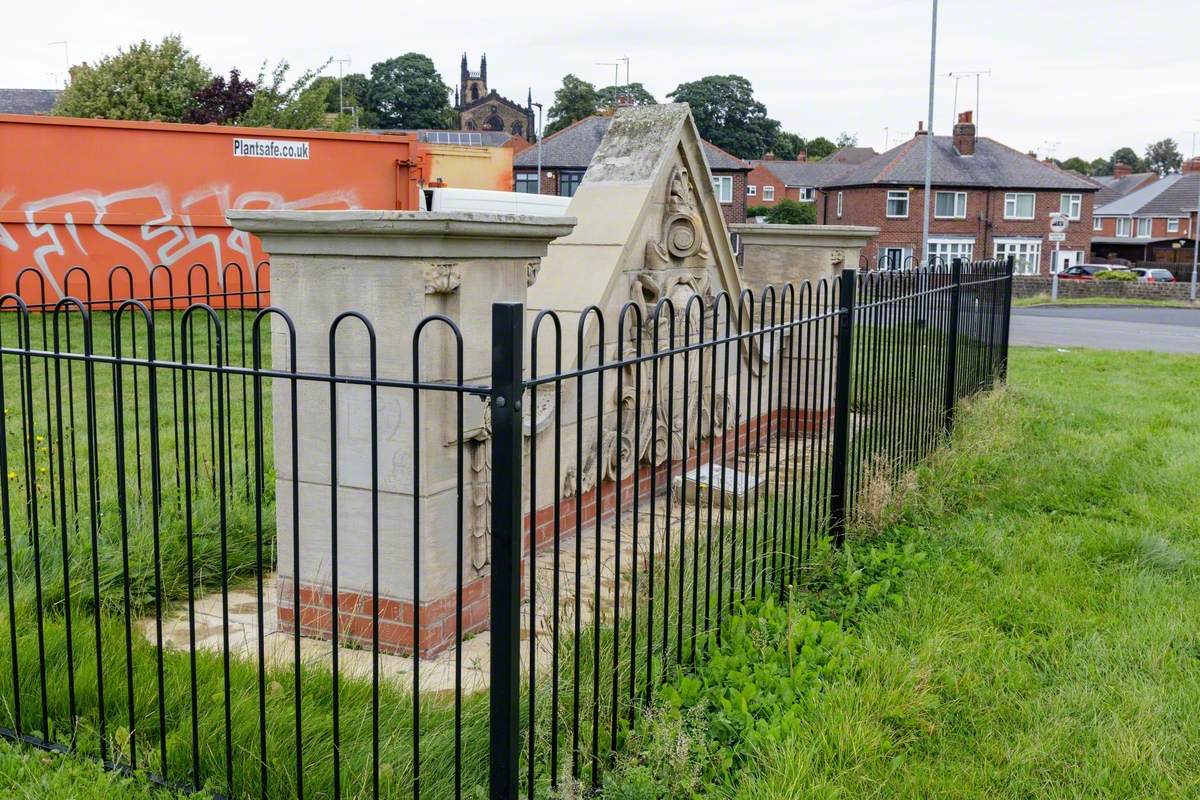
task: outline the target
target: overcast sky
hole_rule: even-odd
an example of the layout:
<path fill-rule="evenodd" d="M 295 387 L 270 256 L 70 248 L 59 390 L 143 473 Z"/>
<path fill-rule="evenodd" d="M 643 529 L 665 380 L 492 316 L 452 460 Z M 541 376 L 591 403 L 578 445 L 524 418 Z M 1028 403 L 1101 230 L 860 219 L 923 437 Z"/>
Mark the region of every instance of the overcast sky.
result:
<path fill-rule="evenodd" d="M 372 62 L 413 50 L 431 56 L 449 86 L 457 83 L 460 55 L 466 49 L 474 66 L 482 50 L 489 55 L 489 86 L 514 99 L 524 100 L 528 87 L 548 107 L 563 75 L 570 72 L 601 86 L 612 82 L 612 68 L 595 63 L 629 56 L 631 80 L 643 82 L 661 101 L 678 83 L 711 74 L 737 73 L 748 77 L 772 116 L 803 137 L 856 133 L 860 144 L 883 149 L 887 127 L 893 145 L 908 137 L 926 114 L 930 32 L 929 0 L 835 0 L 823 3 L 758 1 L 754 3 L 557 0 L 510 2 L 372 0 L 343 3 L 291 0 L 286 2 L 118 0 L 103 3 L 47 0 L 12 4 L 5 11 L 6 48 L 0 64 L 0 87 L 49 87 L 64 70 L 64 47 L 49 42 L 67 40 L 71 62 L 92 61 L 130 42 L 176 32 L 216 72 L 235 67 L 255 76 L 263 60 L 288 59 L 297 69 L 318 65 L 330 57 L 351 58 L 348 71 L 368 72 Z M 1170 136 L 1187 155 L 1200 122 L 1200 3 L 1195 0 L 942 0 L 938 28 L 936 132 L 948 134 L 954 111 L 954 71 L 991 69 L 981 82 L 980 132 L 1016 148 L 1091 159 L 1128 144 L 1141 153 L 1148 142 Z M 974 79 L 959 83 L 958 109 L 975 107 Z"/>

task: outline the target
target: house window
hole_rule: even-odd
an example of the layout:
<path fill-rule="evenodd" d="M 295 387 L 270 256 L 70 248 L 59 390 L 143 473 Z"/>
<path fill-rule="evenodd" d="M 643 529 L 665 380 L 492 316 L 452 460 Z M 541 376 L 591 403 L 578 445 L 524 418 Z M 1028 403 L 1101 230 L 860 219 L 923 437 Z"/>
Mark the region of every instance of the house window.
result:
<path fill-rule="evenodd" d="M 1131 236 L 1132 228 L 1132 220 L 1129 218 L 1118 218 L 1116 221 L 1116 237 L 1127 237 Z"/>
<path fill-rule="evenodd" d="M 1139 218 L 1137 221 L 1137 236 L 1143 238 L 1152 236 L 1152 218 Z"/>
<path fill-rule="evenodd" d="M 1004 219 L 1018 219 L 1033 220 L 1035 213 L 1035 193 L 1017 193 L 1005 193 Z"/>
<path fill-rule="evenodd" d="M 757 186 L 752 184 L 747 186 L 747 197 L 755 197 L 757 194 Z"/>
<path fill-rule="evenodd" d="M 973 239 L 930 239 L 929 244 L 929 254 L 938 267 L 949 267 L 955 258 L 967 260 L 972 260 L 975 243 Z"/>
<path fill-rule="evenodd" d="M 907 218 L 909 207 L 909 194 L 907 190 L 902 190 L 896 191 L 895 190 L 887 192 L 886 208 L 886 216 L 889 218 Z"/>
<path fill-rule="evenodd" d="M 763 201 L 774 201 L 775 186 L 763 186 Z"/>
<path fill-rule="evenodd" d="M 967 192 L 959 192 L 937 191 L 935 195 L 935 218 L 966 219 Z"/>
<path fill-rule="evenodd" d="M 814 198 L 814 187 L 800 187 L 799 192 L 799 201 L 813 202 Z"/>
<path fill-rule="evenodd" d="M 537 176 L 537 172 L 522 172 L 515 175 L 515 191 L 523 193 L 538 194 L 539 190 Z"/>
<path fill-rule="evenodd" d="M 1172 233 L 1177 233 L 1180 229 L 1180 222 L 1179 218 L 1168 218 L 1166 225 L 1167 232 Z"/>
<path fill-rule="evenodd" d="M 577 172 L 559 171 L 559 195 L 566 197 L 573 197 L 582 182 L 584 172 Z"/>
<path fill-rule="evenodd" d="M 1070 220 L 1078 220 L 1081 218 L 1082 200 L 1082 194 L 1062 194 L 1060 198 L 1060 212 L 1065 215 Z"/>
<path fill-rule="evenodd" d="M 1103 231 L 1104 225 L 1103 218 L 1095 217 L 1093 221 L 1093 231 Z"/>
<path fill-rule="evenodd" d="M 733 177 L 728 175 L 712 176 L 712 186 L 719 202 L 725 204 L 732 203 L 733 199 Z"/>
<path fill-rule="evenodd" d="M 836 217 L 841 218 L 843 214 L 843 193 L 839 190 L 836 197 Z"/>
<path fill-rule="evenodd" d="M 1041 239 L 996 239 L 995 244 L 995 258 L 1002 259 L 1012 256 L 1014 257 L 1014 273 L 1019 274 L 1039 274 L 1041 257 Z"/>

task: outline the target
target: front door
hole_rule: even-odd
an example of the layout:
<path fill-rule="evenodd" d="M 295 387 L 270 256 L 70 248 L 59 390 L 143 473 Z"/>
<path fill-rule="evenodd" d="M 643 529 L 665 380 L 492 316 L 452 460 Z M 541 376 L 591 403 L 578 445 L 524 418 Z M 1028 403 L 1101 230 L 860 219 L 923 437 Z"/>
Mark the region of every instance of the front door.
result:
<path fill-rule="evenodd" d="M 1084 259 L 1084 253 L 1080 250 L 1061 250 L 1052 254 L 1052 270 L 1055 272 L 1062 272 L 1071 267 L 1082 263 Z"/>

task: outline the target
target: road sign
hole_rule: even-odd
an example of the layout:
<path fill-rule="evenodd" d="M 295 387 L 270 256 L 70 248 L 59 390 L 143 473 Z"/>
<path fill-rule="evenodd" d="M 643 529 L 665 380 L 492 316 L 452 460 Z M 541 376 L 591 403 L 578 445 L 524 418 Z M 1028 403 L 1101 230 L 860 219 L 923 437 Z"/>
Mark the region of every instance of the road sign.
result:
<path fill-rule="evenodd" d="M 1066 240 L 1066 234 L 1062 232 L 1051 232 L 1048 237 L 1049 241 L 1054 242 L 1062 242 Z"/>
<path fill-rule="evenodd" d="M 1068 227 L 1068 220 L 1066 216 L 1060 213 L 1051 215 L 1050 224 L 1050 230 L 1052 234 L 1065 234 Z"/>

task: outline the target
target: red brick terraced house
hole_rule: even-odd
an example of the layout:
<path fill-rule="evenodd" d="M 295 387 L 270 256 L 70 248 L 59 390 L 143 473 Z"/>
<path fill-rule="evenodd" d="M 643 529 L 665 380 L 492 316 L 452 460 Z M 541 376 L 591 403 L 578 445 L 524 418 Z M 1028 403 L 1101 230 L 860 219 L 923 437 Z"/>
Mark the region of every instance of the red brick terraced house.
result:
<path fill-rule="evenodd" d="M 1096 208 L 1094 213 L 1092 247 L 1092 260 L 1099 262 L 1120 259 L 1138 262 L 1173 263 L 1191 263 L 1197 227 L 1196 211 L 1200 197 L 1200 158 L 1195 158 L 1183 164 L 1183 173 L 1166 176 Z"/>
<path fill-rule="evenodd" d="M 1086 260 L 1092 236 L 1093 199 L 1100 185 L 987 138 L 977 138 L 971 112 L 962 113 L 951 136 L 933 136 L 932 183 L 929 255 L 948 262 L 954 258 L 973 259 L 1015 257 L 1015 270 L 1022 274 L 1050 274 L 1055 248 L 1048 240 L 1050 213 L 1063 212 L 1071 221 L 1056 264 L 1059 270 Z M 924 260 L 921 248 L 927 132 L 919 128 L 912 139 L 823 183 L 817 198 L 818 223 L 877 226 L 882 232 L 863 252 L 869 264 L 901 268 Z"/>
<path fill-rule="evenodd" d="M 542 139 L 542 175 L 540 193 L 572 197 L 578 188 L 590 162 L 611 123 L 612 116 L 594 114 Z M 705 141 L 704 151 L 712 176 L 713 186 L 726 223 L 746 222 L 746 177 L 752 169 L 750 164 Z M 514 183 L 517 192 L 539 193 L 537 176 L 538 148 L 535 144 L 514 156 Z"/>
<path fill-rule="evenodd" d="M 819 161 L 763 159 L 748 162 L 754 167 L 747 178 L 746 201 L 748 206 L 774 206 L 785 198 L 801 202 L 815 202 L 818 186 L 846 171 L 849 167 L 863 163 L 878 155 L 873 149 L 864 147 L 845 147 Z"/>

